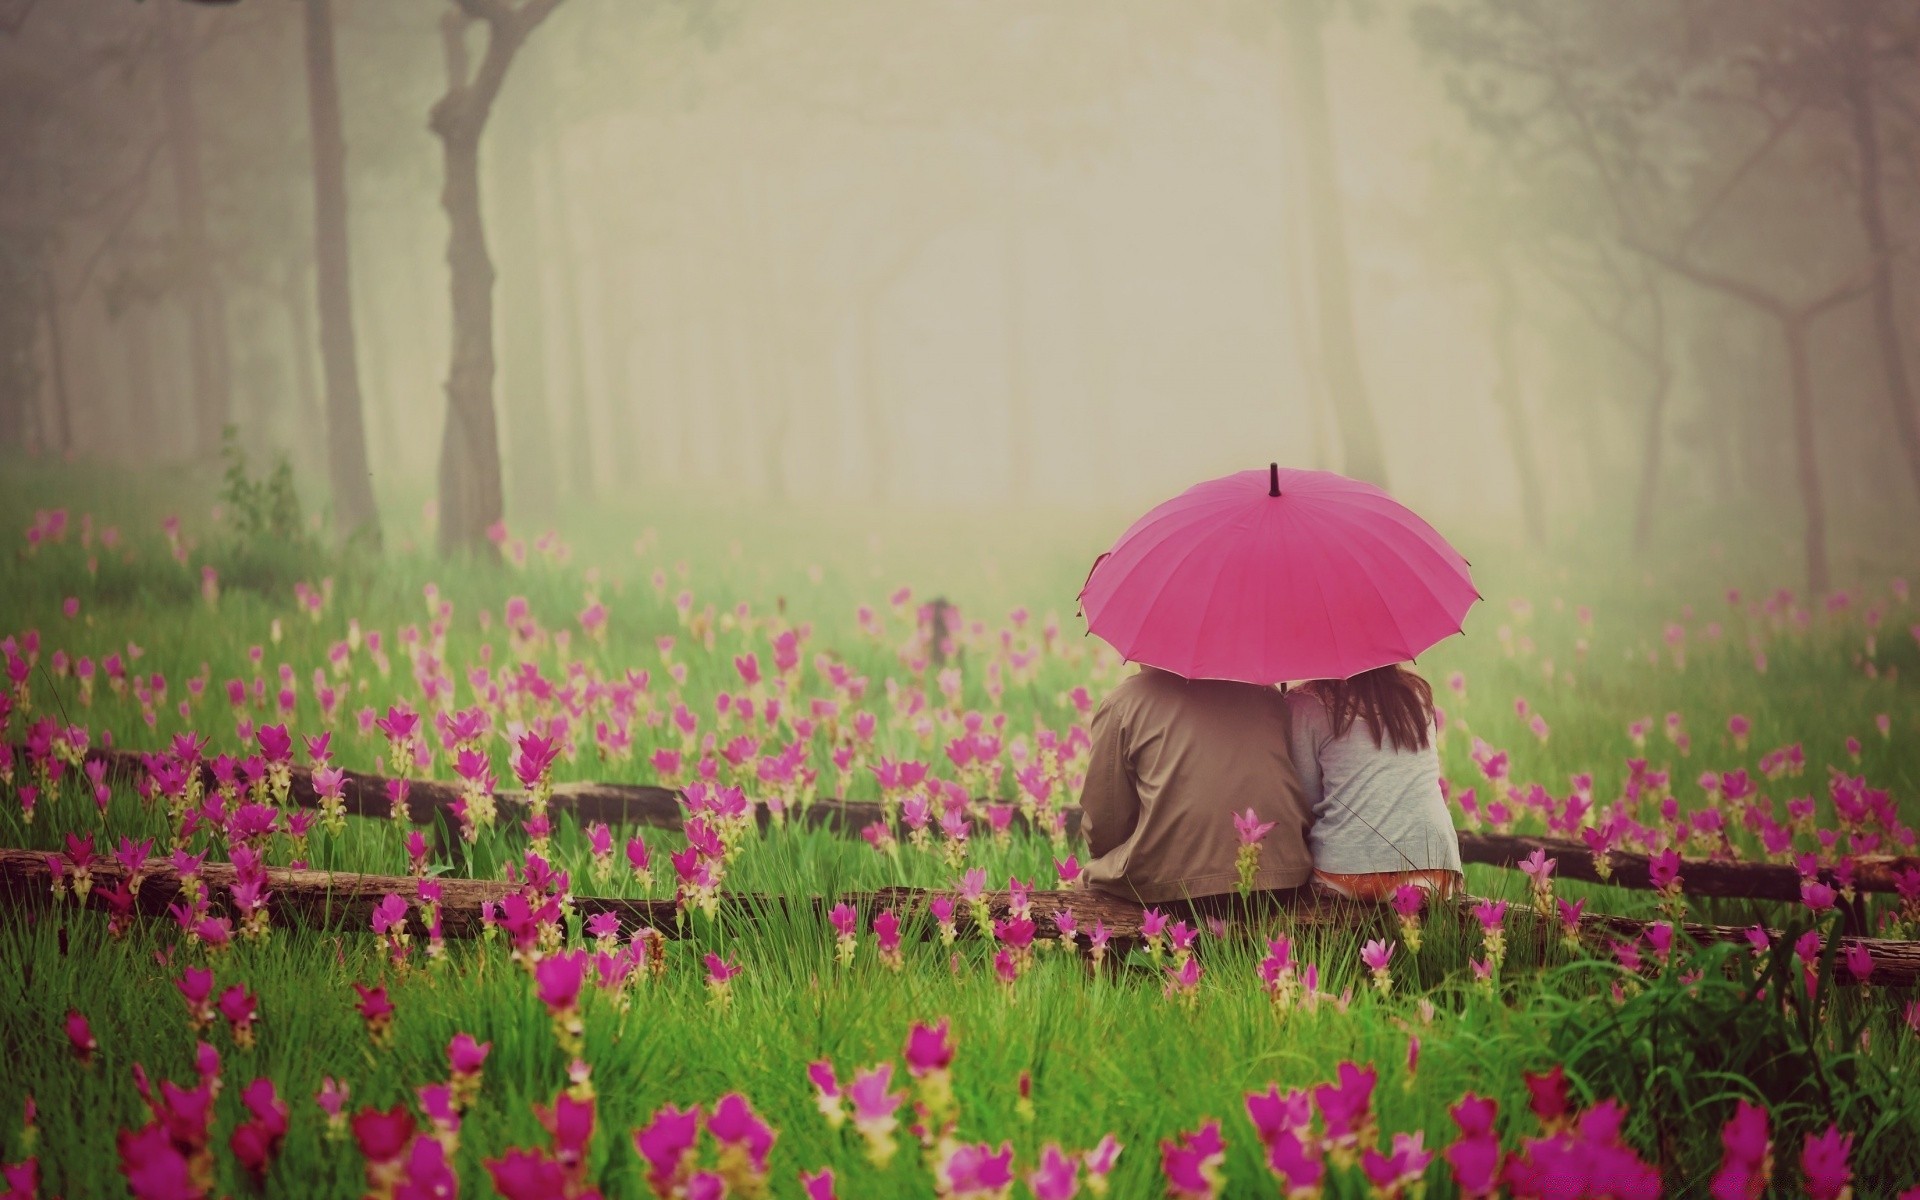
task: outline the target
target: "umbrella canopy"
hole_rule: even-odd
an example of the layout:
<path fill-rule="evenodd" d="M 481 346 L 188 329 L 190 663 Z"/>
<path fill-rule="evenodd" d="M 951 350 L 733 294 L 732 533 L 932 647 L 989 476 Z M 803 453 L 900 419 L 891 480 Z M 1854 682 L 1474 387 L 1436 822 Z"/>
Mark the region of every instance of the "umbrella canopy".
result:
<path fill-rule="evenodd" d="M 1079 597 L 1089 628 L 1129 659 L 1189 677 L 1262 683 L 1343 677 L 1412 658 L 1458 630 L 1477 595 L 1465 560 L 1425 521 L 1375 486 L 1328 472 L 1273 467 L 1200 483 L 1142 516 L 1095 565 Z"/>

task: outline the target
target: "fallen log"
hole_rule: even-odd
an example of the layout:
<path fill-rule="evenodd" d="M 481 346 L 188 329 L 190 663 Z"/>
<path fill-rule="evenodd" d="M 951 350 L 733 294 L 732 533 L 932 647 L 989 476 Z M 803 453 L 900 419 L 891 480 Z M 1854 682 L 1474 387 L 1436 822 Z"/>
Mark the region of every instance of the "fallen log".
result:
<path fill-rule="evenodd" d="M 270 922 L 281 927 L 369 933 L 374 908 L 390 893 L 413 900 L 419 881 L 411 877 L 271 868 L 267 868 Z M 1035 891 L 1028 897 L 1037 938 L 1060 938 L 1053 916 L 1071 910 L 1080 926 L 1075 941 L 1083 943 L 1096 920 L 1105 926 L 1120 946 L 1141 939 L 1143 909 L 1130 901 L 1096 891 Z M 974 937 L 974 923 L 956 893 L 901 887 L 842 897 L 781 897 L 756 894 L 723 895 L 722 911 L 748 923 L 793 904 L 820 911 L 842 898 L 871 912 L 891 908 L 906 916 L 919 916 L 938 895 L 955 899 L 961 933 Z M 35 851 L 0 850 L 0 899 L 10 906 L 35 908 L 75 902 L 56 899 L 50 854 Z M 443 934 L 468 939 L 484 931 L 483 906 L 518 890 L 505 882 L 440 877 Z M 627 931 L 648 926 L 671 938 L 680 931 L 673 900 L 575 895 L 569 903 L 583 919 L 601 913 L 616 913 Z M 1864 945 L 1874 957 L 1871 984 L 1904 987 L 1920 982 L 1920 942 L 1845 937 L 1840 948 Z M 1283 917 L 1291 927 L 1357 928 L 1381 921 L 1380 906 L 1310 900 L 1287 906 Z M 144 875 L 134 907 L 142 917 L 163 918 L 182 897 L 182 879 L 173 868 L 156 859 Z M 1602 914 L 1585 914 L 1581 931 L 1596 943 L 1608 936 L 1641 936 L 1653 922 Z M 207 863 L 198 874 L 216 912 L 225 912 L 236 872 L 229 863 Z M 92 863 L 93 883 L 86 906 L 106 911 L 103 893 L 127 877 L 121 864 L 107 860 Z M 1680 928 L 1697 941 L 1743 941 L 1746 930 L 1684 923 Z M 1009 916 L 1008 892 L 984 894 L 993 920 Z M 1516 909 L 1509 919 L 1535 919 L 1530 910 Z M 1452 905 L 1461 920 L 1471 920 L 1464 905 Z M 1852 978 L 1842 971 L 1837 981 L 1850 984 Z"/>
<path fill-rule="evenodd" d="M 1650 857 L 1617 849 L 1607 856 L 1608 870 L 1604 877 L 1593 852 L 1580 841 L 1522 835 L 1461 831 L 1459 841 L 1463 862 L 1514 869 L 1537 849 L 1557 861 L 1556 877 L 1639 890 L 1652 890 Z M 678 790 L 653 785 L 581 782 L 556 785 L 549 807 L 554 812 L 570 812 L 579 821 L 679 829 L 683 816 Z M 1682 891 L 1689 896 L 1797 902 L 1801 896 L 1801 877 L 1793 866 L 1774 863 L 1683 859 L 1680 874 Z M 852 833 L 886 817 L 881 804 L 822 797 L 806 806 L 794 817 L 807 825 Z M 409 781 L 406 818 L 424 826 L 449 818 L 460 789 L 445 781 Z M 342 795 L 348 814 L 391 820 L 388 778 L 347 771 Z M 1920 856 L 1857 856 L 1853 884 L 1858 893 L 1892 893 L 1900 872 L 1920 869 Z M 144 769 L 140 755 L 128 750 L 89 749 L 87 758 L 107 761 L 109 777 L 130 782 Z M 292 770 L 291 801 L 306 808 L 320 803 L 308 769 Z M 502 816 L 516 820 L 528 810 L 524 792 L 501 790 L 494 795 Z M 1078 837 L 1080 815 L 1078 808 L 1067 808 L 1069 836 Z M 756 817 L 763 828 L 772 821 L 769 808 L 756 803 Z M 1831 869 L 1822 868 L 1821 881 L 1835 883 Z"/>

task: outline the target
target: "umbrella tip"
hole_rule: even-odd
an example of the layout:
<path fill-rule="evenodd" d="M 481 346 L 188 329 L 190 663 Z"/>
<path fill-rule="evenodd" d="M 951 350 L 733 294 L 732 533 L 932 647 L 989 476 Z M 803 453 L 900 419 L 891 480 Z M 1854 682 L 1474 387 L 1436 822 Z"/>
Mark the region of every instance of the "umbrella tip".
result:
<path fill-rule="evenodd" d="M 1270 480 L 1269 497 L 1278 497 L 1282 494 L 1279 484 L 1278 467 L 1277 462 L 1270 463 Z"/>

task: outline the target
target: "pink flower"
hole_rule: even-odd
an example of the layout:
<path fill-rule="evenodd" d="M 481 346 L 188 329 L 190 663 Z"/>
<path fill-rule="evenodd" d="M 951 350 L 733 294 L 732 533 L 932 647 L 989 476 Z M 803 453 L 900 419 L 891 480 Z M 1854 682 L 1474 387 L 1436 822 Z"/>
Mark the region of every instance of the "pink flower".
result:
<path fill-rule="evenodd" d="M 1083 1153 L 1082 1160 L 1091 1181 L 1097 1180 L 1102 1185 L 1115 1166 L 1119 1155 L 1123 1147 L 1111 1134 L 1106 1134 L 1095 1147 Z"/>
<path fill-rule="evenodd" d="M 829 919 L 835 930 L 838 937 L 845 939 L 853 938 L 856 934 L 858 925 L 858 912 L 849 904 L 842 902 L 835 905 L 829 912 Z"/>
<path fill-rule="evenodd" d="M 1263 1144 L 1270 1146 L 1282 1134 L 1305 1132 L 1312 1123 L 1313 1113 L 1310 1096 L 1305 1089 L 1294 1089 L 1283 1095 L 1276 1084 L 1264 1093 L 1248 1093 L 1245 1097 L 1245 1107 L 1256 1134 Z"/>
<path fill-rule="evenodd" d="M 1531 1109 L 1546 1131 L 1550 1133 L 1565 1126 L 1572 1111 L 1563 1066 L 1557 1064 L 1545 1073 L 1523 1072 L 1523 1080 L 1529 1092 Z"/>
<path fill-rule="evenodd" d="M 816 1173 L 801 1172 L 799 1177 L 803 1190 L 805 1200 L 838 1200 L 835 1188 L 835 1177 L 831 1167 L 823 1167 Z"/>
<path fill-rule="evenodd" d="M 1661 890 L 1671 890 L 1680 884 L 1681 858 L 1675 850 L 1668 848 L 1652 858 L 1649 864 L 1649 873 L 1650 881 L 1655 888 Z"/>
<path fill-rule="evenodd" d="M 1740 1099 L 1734 1115 L 1722 1129 L 1723 1161 L 1709 1188 L 1714 1200 L 1758 1200 L 1767 1185 L 1771 1148 L 1767 1111 Z"/>
<path fill-rule="evenodd" d="M 448 1048 L 449 1069 L 454 1076 L 472 1076 L 480 1074 L 491 1048 L 491 1042 L 479 1042 L 466 1032 L 458 1032 L 452 1039 Z"/>
<path fill-rule="evenodd" d="M 1501 929 L 1508 903 L 1501 901 L 1483 901 L 1473 907 L 1472 912 L 1486 932 L 1496 932 Z"/>
<path fill-rule="evenodd" d="M 1010 1143 L 1004 1141 L 997 1152 L 986 1144 L 956 1146 L 941 1166 L 940 1172 L 946 1185 L 944 1193 L 958 1200 L 977 1200 L 1006 1195 L 1013 1181 L 1012 1163 L 1013 1151 Z"/>
<path fill-rule="evenodd" d="M 1392 898 L 1392 906 L 1397 914 L 1404 919 L 1419 915 L 1424 905 L 1427 890 L 1415 884 L 1409 883 L 1396 888 Z"/>
<path fill-rule="evenodd" d="M 1874 970 L 1874 959 L 1870 948 L 1862 943 L 1856 942 L 1846 947 L 1843 958 L 1847 969 L 1858 984 L 1866 984 L 1870 979 Z"/>
<path fill-rule="evenodd" d="M 585 949 L 546 955 L 534 969 L 534 984 L 540 993 L 540 1001 L 552 1014 L 562 1014 L 580 1006 L 580 989 L 588 976 L 588 953 Z"/>
<path fill-rule="evenodd" d="M 903 1054 L 910 1074 L 917 1079 L 933 1073 L 946 1071 L 951 1065 L 955 1056 L 955 1046 L 949 1034 L 949 1019 L 944 1017 L 932 1026 L 918 1021 L 911 1027 Z"/>
<path fill-rule="evenodd" d="M 1823 1135 L 1806 1135 L 1801 1161 L 1805 1189 L 1810 1200 L 1837 1200 L 1847 1189 L 1852 1177 L 1849 1160 L 1853 1134 L 1839 1134 L 1837 1127 L 1831 1126 Z"/>
<path fill-rule="evenodd" d="M 1395 947 L 1390 943 L 1377 939 L 1367 941 L 1361 951 L 1362 962 L 1373 972 L 1386 972 Z"/>
<path fill-rule="evenodd" d="M 1252 846 L 1260 844 L 1276 826 L 1276 822 L 1260 822 L 1253 808 L 1249 807 L 1244 813 L 1234 814 L 1233 821 L 1237 837 L 1241 846 Z"/>
<path fill-rule="evenodd" d="M 98 1046 L 86 1017 L 76 1009 L 68 1011 L 64 1021 L 64 1029 L 73 1052 L 83 1066 L 91 1064 L 92 1058 Z"/>
<path fill-rule="evenodd" d="M 370 1177 L 376 1167 L 398 1164 L 407 1151 L 416 1131 L 416 1120 L 403 1103 L 383 1112 L 369 1107 L 354 1116 L 351 1123 L 353 1136 L 368 1164 Z"/>
<path fill-rule="evenodd" d="M 559 752 L 558 738 L 542 737 L 529 730 L 521 736 L 518 743 L 518 752 L 513 761 L 513 769 L 522 786 L 530 790 L 543 782 Z"/>
<path fill-rule="evenodd" d="M 1395 1133 L 1392 1138 L 1390 1154 L 1384 1154 L 1371 1147 L 1364 1149 L 1361 1158 L 1362 1169 L 1374 1187 L 1383 1195 L 1398 1196 L 1407 1188 L 1421 1180 L 1433 1155 L 1423 1146 L 1423 1131 L 1410 1133 Z"/>
<path fill-rule="evenodd" d="M 690 1169 L 689 1158 L 699 1137 L 700 1111 L 697 1106 L 682 1110 L 672 1105 L 667 1105 L 658 1110 L 650 1123 L 632 1134 L 635 1148 L 649 1164 L 648 1181 L 658 1195 L 667 1195 L 675 1185 L 684 1181 Z"/>
<path fill-rule="evenodd" d="M 736 1092 L 724 1095 L 716 1103 L 706 1122 L 707 1131 L 721 1147 L 723 1164 L 730 1154 L 745 1161 L 754 1176 L 764 1176 L 767 1169 L 767 1160 L 777 1134 L 753 1109 L 744 1096 Z"/>
<path fill-rule="evenodd" d="M 1070 1200 L 1077 1192 L 1079 1163 L 1071 1156 L 1064 1153 L 1057 1143 L 1048 1143 L 1043 1149 L 1039 1162 L 1035 1170 L 1027 1175 L 1025 1180 L 1035 1200 Z"/>
<path fill-rule="evenodd" d="M 1208 1121 L 1197 1131 L 1179 1134 L 1175 1139 L 1161 1141 L 1161 1160 L 1169 1195 L 1183 1199 L 1219 1197 L 1223 1183 L 1220 1169 L 1225 1160 L 1225 1146 L 1218 1121 Z"/>
<path fill-rule="evenodd" d="M 1352 1144 L 1370 1120 L 1370 1101 L 1377 1079 L 1377 1073 L 1373 1067 L 1362 1068 L 1350 1061 L 1344 1061 L 1337 1066 L 1336 1082 L 1318 1085 L 1312 1089 L 1313 1102 L 1321 1115 L 1328 1141 L 1333 1145 Z"/>
<path fill-rule="evenodd" d="M 1463 1196 L 1473 1198 L 1492 1197 L 1498 1189 L 1501 1154 L 1499 1139 L 1494 1127 L 1498 1112 L 1496 1102 L 1468 1092 L 1449 1111 L 1462 1136 L 1443 1153 Z"/>
<path fill-rule="evenodd" d="M 1834 908 L 1837 900 L 1837 893 L 1831 886 L 1816 879 L 1805 879 L 1801 885 L 1801 900 L 1813 912 L 1825 912 Z"/>
<path fill-rule="evenodd" d="M 904 1100 L 904 1094 L 889 1091 L 893 1067 L 891 1062 L 885 1062 L 863 1071 L 857 1071 L 847 1089 L 848 1098 L 852 1105 L 855 1123 L 871 1123 L 891 1118 Z"/>

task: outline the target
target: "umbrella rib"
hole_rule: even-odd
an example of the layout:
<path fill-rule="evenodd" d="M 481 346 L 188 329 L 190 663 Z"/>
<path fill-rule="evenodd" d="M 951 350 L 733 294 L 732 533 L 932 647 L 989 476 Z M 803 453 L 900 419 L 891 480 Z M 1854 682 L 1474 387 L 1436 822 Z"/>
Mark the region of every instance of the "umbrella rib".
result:
<path fill-rule="evenodd" d="M 1395 628 L 1399 641 L 1400 658 L 1394 661 L 1406 661 L 1419 652 L 1412 649 L 1413 639 L 1409 638 L 1398 611 L 1376 579 L 1366 569 L 1348 540 L 1337 540 L 1327 544 L 1332 548 L 1336 548 L 1353 563 L 1356 574 L 1374 593 Z M 1383 548 L 1379 539 L 1363 527 L 1353 527 L 1343 522 L 1344 531 L 1352 541 L 1369 540 L 1377 547 Z M 1428 587 L 1429 597 L 1439 604 L 1439 599 Z M 1415 577 L 1425 587 L 1424 578 L 1416 573 Z M 1443 603 L 1440 608 L 1445 611 Z"/>
<path fill-rule="evenodd" d="M 1416 573 L 1415 577 L 1437 609 L 1447 613 L 1456 625 L 1456 633 L 1472 605 L 1473 600 L 1468 600 L 1458 616 L 1454 616 L 1452 608 L 1436 591 L 1430 577 L 1424 573 Z M 1356 534 L 1390 550 L 1376 532 L 1364 526 L 1357 528 Z M 1473 588 L 1470 573 L 1461 559 L 1460 570 L 1468 587 Z M 1458 553 L 1453 553 L 1452 558 L 1459 558 Z M 1476 600 L 1478 596 L 1477 589 L 1474 589 Z M 1452 563 L 1445 564 L 1452 568 Z"/>

